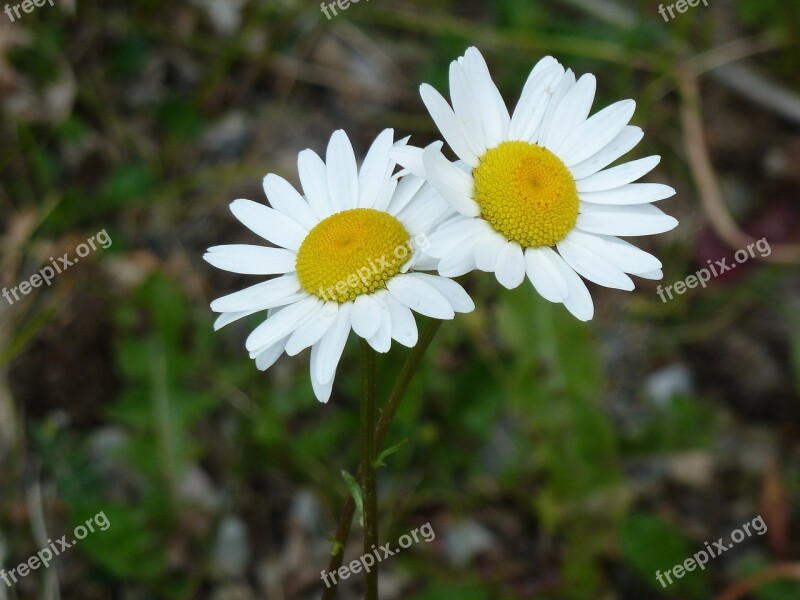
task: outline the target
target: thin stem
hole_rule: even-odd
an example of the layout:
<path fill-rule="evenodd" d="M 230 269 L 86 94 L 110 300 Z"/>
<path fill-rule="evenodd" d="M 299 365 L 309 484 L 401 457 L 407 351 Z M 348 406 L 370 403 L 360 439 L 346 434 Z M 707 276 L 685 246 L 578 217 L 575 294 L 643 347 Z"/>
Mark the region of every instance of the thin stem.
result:
<path fill-rule="evenodd" d="M 401 371 L 389 397 L 381 412 L 375 431 L 375 440 L 376 448 L 381 446 L 402 399 L 427 350 L 443 321 L 431 319 L 427 323 L 421 334 L 417 344 L 411 351 Z M 345 545 L 349 534 L 355 510 L 355 504 L 352 496 L 348 495 L 343 506 L 333 544 L 334 550 L 331 555 L 327 571 L 329 573 L 335 572 L 342 565 Z M 334 600 L 338 586 L 334 585 L 323 590 L 322 600 Z M 360 470 L 355 479 L 360 481 L 361 475 Z"/>
<path fill-rule="evenodd" d="M 426 324 L 419 338 L 417 345 L 413 348 L 402 369 L 386 403 L 383 408 L 379 417 L 376 432 L 376 448 L 381 446 L 401 402 L 427 350 L 439 329 L 443 321 L 431 318 Z"/>
<path fill-rule="evenodd" d="M 361 461 L 363 509 L 364 513 L 364 555 L 371 553 L 378 543 L 376 468 L 375 426 L 377 409 L 376 402 L 377 379 L 376 374 L 376 354 L 365 339 L 361 339 L 361 358 L 362 378 L 361 401 Z M 365 600 L 378 600 L 378 564 L 365 573 Z"/>

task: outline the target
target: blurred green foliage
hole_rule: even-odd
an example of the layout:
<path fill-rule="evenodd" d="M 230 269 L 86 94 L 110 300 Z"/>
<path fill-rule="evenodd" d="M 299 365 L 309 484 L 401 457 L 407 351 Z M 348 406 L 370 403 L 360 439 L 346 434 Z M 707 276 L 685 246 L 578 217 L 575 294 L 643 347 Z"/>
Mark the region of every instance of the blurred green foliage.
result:
<path fill-rule="evenodd" d="M 197 9 L 188 3 L 141 2 L 103 7 L 79 3 L 77 18 L 44 9 L 29 20 L 35 33 L 29 46 L 10 48 L 7 61 L 40 89 L 57 80 L 67 59 L 78 55 L 76 106 L 59 122 L 17 120 L 7 128 L 11 147 L 0 150 L 5 192 L 22 206 L 42 211 L 41 239 L 117 225 L 114 251 L 149 243 L 159 252 L 178 247 L 199 264 L 200 248 L 222 242 L 195 232 L 172 239 L 198 208 L 198 196 L 221 205 L 273 164 L 206 164 L 197 157 L 198 142 L 216 119 L 240 100 L 239 80 L 256 72 L 259 103 L 290 89 L 274 66 L 282 56 L 304 56 L 309 38 L 358 27 L 364 35 L 404 40 L 423 58 L 408 85 L 426 81 L 444 91 L 449 61 L 471 44 L 482 46 L 506 98 L 516 97 L 534 60 L 544 52 L 559 54 L 578 72 L 603 67 L 599 102 L 634 96 L 640 99 L 639 124 L 649 124 L 647 145 L 664 146 L 673 134 L 674 116 L 664 97 L 679 53 L 707 37 L 712 18 L 705 12 L 665 30 L 650 2 L 628 3 L 638 26 L 626 30 L 584 12 L 577 3 L 501 0 L 493 3 L 417 2 L 425 12 L 403 11 L 378 2 L 362 5 L 328 26 L 316 7 L 292 2 L 247 3 L 241 36 L 211 35 L 202 14 L 193 35 L 171 30 L 172 19 Z M 557 546 L 558 565 L 542 564 L 533 549 L 519 552 L 531 571 L 557 570 L 551 586 L 537 598 L 577 599 L 611 597 L 614 571 L 636 580 L 634 588 L 679 599 L 709 597 L 709 573 L 695 571 L 664 592 L 653 576 L 692 555 L 699 543 L 648 505 L 637 505 L 625 468 L 633 460 L 712 446 L 720 408 L 703 399 L 681 394 L 663 405 L 647 404 L 635 429 L 619 429 L 602 401 L 609 387 L 595 326 L 577 322 L 561 308 L 541 300 L 527 284 L 511 292 L 499 292 L 490 280 L 474 277 L 467 282 L 479 302 L 479 311 L 446 324 L 400 409 L 384 447 L 406 442 L 385 458 L 381 511 L 386 539 L 405 531 L 411 516 L 434 512 L 465 518 L 487 505 L 504 506 Z M 305 358 L 283 359 L 266 375 L 257 372 L 241 342 L 260 315 L 215 334 L 209 309 L 166 267 L 114 302 L 114 363 L 123 385 L 102 411 L 102 424 L 124 434 L 108 459 L 131 493 L 116 494 L 108 472 L 100 471 L 88 431 L 62 429 L 48 420 L 27 422 L 31 442 L 75 525 L 102 509 L 113 524 L 108 531 L 87 538 L 79 545 L 98 581 L 125 582 L 160 598 L 192 598 L 206 575 L 217 513 L 195 531 L 187 525 L 199 509 L 182 496 L 180 481 L 193 466 L 204 463 L 223 482 L 226 507 L 235 505 L 271 476 L 287 486 L 309 488 L 324 501 L 329 526 L 349 490 L 339 474 L 357 465 L 357 348 L 351 343 L 338 370 L 335 401 L 323 408 L 312 397 Z M 420 583 L 416 600 L 458 597 L 467 600 L 514 597 L 503 584 L 483 582 L 474 569 L 426 565 L 411 553 L 395 560 Z M 179 45 L 203 66 L 195 84 L 136 108 L 126 100 L 152 60 Z M 746 28 L 797 38 L 797 4 L 775 1 L 747 0 L 735 4 Z M 749 302 L 775 281 L 774 275 L 692 306 L 697 323 L 735 303 Z M 626 319 L 664 320 L 663 338 L 651 344 L 674 349 L 669 311 L 687 311 L 688 297 L 664 309 L 656 299 L 638 299 Z M 93 136 L 104 136 L 104 151 L 91 155 L 88 168 L 76 174 L 59 160 L 59 150 L 78 148 Z M 380 393 L 385 398 L 407 351 L 397 347 L 380 365 Z M 87 58 L 75 49 L 71 27 L 101 28 L 101 42 Z M 777 582 L 757 592 L 763 600 L 798 598 L 798 587 Z M 298 94 L 303 111 L 325 111 L 322 92 L 315 87 Z M 678 273 L 692 261 L 683 248 L 667 249 L 665 258 Z M 796 69 L 795 47 L 772 66 L 778 73 Z M 171 553 L 176 539 L 193 550 L 178 563 Z M 794 366 L 800 390 L 800 335 L 794 334 Z M 760 554 L 739 573 L 744 575 L 768 563 Z M 39 324 L 53 315 L 43 309 L 25 322 Z M 680 156 L 664 158 L 680 174 Z M 168 223 L 141 217 L 168 214 Z M 210 268 L 193 265 L 206 278 Z M 197 247 L 182 247 L 190 236 Z"/>

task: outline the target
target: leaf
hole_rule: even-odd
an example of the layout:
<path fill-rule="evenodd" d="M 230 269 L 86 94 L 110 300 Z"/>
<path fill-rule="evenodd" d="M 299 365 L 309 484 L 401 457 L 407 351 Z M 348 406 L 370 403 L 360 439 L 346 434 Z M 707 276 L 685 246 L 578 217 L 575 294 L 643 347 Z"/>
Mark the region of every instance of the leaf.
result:
<path fill-rule="evenodd" d="M 695 552 L 686 537 L 676 528 L 659 518 L 649 514 L 640 513 L 628 516 L 620 525 L 620 541 L 623 557 L 644 582 L 648 583 L 653 589 L 662 590 L 662 585 L 656 580 L 656 571 L 665 572 L 693 557 Z M 672 578 L 673 584 L 667 587 L 682 591 L 681 597 L 701 598 L 708 597 L 706 570 L 695 570 L 685 573 L 682 579 Z"/>
<path fill-rule="evenodd" d="M 342 476 L 354 500 L 355 501 L 359 524 L 363 527 L 364 523 L 363 518 L 363 500 L 361 488 L 353 476 L 345 470 L 342 470 Z"/>
<path fill-rule="evenodd" d="M 152 170 L 146 165 L 138 163 L 132 163 L 120 166 L 110 175 L 104 183 L 99 198 L 104 207 L 118 207 L 133 201 L 139 201 L 144 200 L 151 196 L 156 185 L 156 177 Z"/>
<path fill-rule="evenodd" d="M 343 548 L 342 543 L 335 539 L 331 539 L 331 545 L 330 556 L 336 556 L 341 552 Z"/>
<path fill-rule="evenodd" d="M 408 438 L 404 438 L 402 441 L 382 451 L 375 460 L 373 464 L 375 468 L 382 466 L 386 466 L 384 460 L 401 449 L 404 445 L 408 443 Z"/>

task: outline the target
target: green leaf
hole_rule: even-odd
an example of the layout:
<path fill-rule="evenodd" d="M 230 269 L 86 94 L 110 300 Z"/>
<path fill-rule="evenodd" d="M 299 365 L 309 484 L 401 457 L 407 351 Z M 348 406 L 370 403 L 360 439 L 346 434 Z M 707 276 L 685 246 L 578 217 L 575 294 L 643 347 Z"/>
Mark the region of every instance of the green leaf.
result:
<path fill-rule="evenodd" d="M 408 438 L 404 438 L 402 441 L 382 451 L 375 460 L 373 464 L 375 468 L 382 466 L 386 466 L 384 460 L 401 449 L 404 445 L 408 443 Z"/>
<path fill-rule="evenodd" d="M 681 565 L 694 555 L 695 551 L 684 534 L 668 523 L 653 515 L 640 513 L 628 516 L 620 525 L 620 541 L 622 553 L 625 560 L 641 578 L 655 590 L 663 590 L 662 586 L 656 579 L 656 571 L 666 572 L 677 565 Z M 686 573 L 682 579 L 672 578 L 673 584 L 668 586 L 669 589 L 681 590 L 681 597 L 702 598 L 708 597 L 706 570 L 696 570 Z"/>
<path fill-rule="evenodd" d="M 104 183 L 100 196 L 105 206 L 110 207 L 122 206 L 132 201 L 139 201 L 148 199 L 152 195 L 156 182 L 156 177 L 150 168 L 143 164 L 133 163 L 120 166 L 114 171 Z"/>
<path fill-rule="evenodd" d="M 204 129 L 205 124 L 201 114 L 189 103 L 180 99 L 169 99 L 158 109 L 158 117 L 162 128 L 166 131 L 180 138 L 192 139 L 201 135 Z"/>
<path fill-rule="evenodd" d="M 341 552 L 343 548 L 342 543 L 337 540 L 332 538 L 331 541 L 331 545 L 330 556 L 336 556 Z"/>
<path fill-rule="evenodd" d="M 341 474 L 355 502 L 359 522 L 362 527 L 364 523 L 363 518 L 363 500 L 361 488 L 353 476 L 345 470 L 342 470 Z"/>

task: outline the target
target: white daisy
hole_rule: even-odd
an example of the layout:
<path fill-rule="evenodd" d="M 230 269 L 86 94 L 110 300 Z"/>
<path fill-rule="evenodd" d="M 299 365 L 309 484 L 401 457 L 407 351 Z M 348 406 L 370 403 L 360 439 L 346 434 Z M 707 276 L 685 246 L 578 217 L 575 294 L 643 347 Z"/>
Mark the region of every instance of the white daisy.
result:
<path fill-rule="evenodd" d="M 229 245 L 210 248 L 204 258 L 215 267 L 242 274 L 279 276 L 213 301 L 210 308 L 220 313 L 214 329 L 266 309 L 269 317 L 248 336 L 246 346 L 259 369 L 268 370 L 284 352 L 292 356 L 311 346 L 310 375 L 316 397 L 324 403 L 329 399 L 336 370 L 351 328 L 378 352 L 388 352 L 392 339 L 408 347 L 416 345 L 418 333 L 412 310 L 435 319 L 452 319 L 456 312 L 471 312 L 475 305 L 458 283 L 441 276 L 416 271 L 435 268 L 436 262 L 424 254 L 428 234 L 454 211 L 427 182 L 410 174 L 399 180 L 393 174 L 396 164 L 391 155 L 393 148 L 405 146 L 407 139 L 394 143 L 392 130 L 384 130 L 374 141 L 359 171 L 350 141 L 343 131 L 334 132 L 327 147 L 326 162 L 310 149 L 299 153 L 298 166 L 304 197 L 283 178 L 271 173 L 264 178 L 264 189 L 272 208 L 249 200 L 235 200 L 230 210 L 248 228 L 276 246 Z"/>
<path fill-rule="evenodd" d="M 591 73 L 577 79 L 551 56 L 540 60 L 529 76 L 515 110 L 511 116 L 478 49 L 471 48 L 449 67 L 451 106 L 431 85 L 421 85 L 421 97 L 447 143 L 460 160 L 451 162 L 443 156 L 440 142 L 422 150 L 406 147 L 395 149 L 394 156 L 407 170 L 430 181 L 459 214 L 444 222 L 431 237 L 428 253 L 440 259 L 439 273 L 454 277 L 476 269 L 494 273 L 499 283 L 510 289 L 520 285 L 526 274 L 539 294 L 551 302 L 563 303 L 579 320 L 591 320 L 595 308 L 586 286 L 578 275 L 604 286 L 630 291 L 635 286 L 628 274 L 652 280 L 663 276 L 659 259 L 616 237 L 658 234 L 674 228 L 678 222 L 651 204 L 676 193 L 670 186 L 653 183 L 632 183 L 657 166 L 660 156 L 651 156 L 602 170 L 633 148 L 644 137 L 641 128 L 627 125 L 636 108 L 633 100 L 619 101 L 589 117 L 597 83 Z"/>

